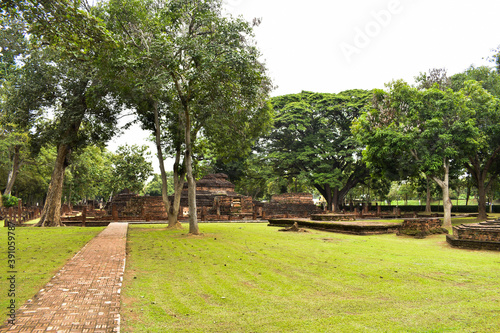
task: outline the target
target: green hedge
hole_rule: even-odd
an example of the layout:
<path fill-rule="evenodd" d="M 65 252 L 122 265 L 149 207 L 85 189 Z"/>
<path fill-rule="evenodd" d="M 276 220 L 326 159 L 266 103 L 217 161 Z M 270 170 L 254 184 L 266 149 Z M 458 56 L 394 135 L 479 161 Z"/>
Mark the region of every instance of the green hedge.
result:
<path fill-rule="evenodd" d="M 452 208 L 452 212 L 457 213 L 478 213 L 478 205 L 467 205 L 469 206 L 461 205 L 454 205 Z M 402 212 L 421 212 L 425 211 L 425 206 L 421 205 L 420 206 L 416 205 L 400 205 L 396 207 L 401 209 Z M 432 212 L 443 212 L 443 206 L 432 205 L 431 208 Z M 397 206 L 381 206 L 381 211 L 391 211 Z M 500 205 L 493 205 L 493 213 L 500 213 Z M 489 206 L 487 206 L 485 211 L 489 212 L 490 210 Z M 374 208 L 372 205 L 372 211 Z"/>

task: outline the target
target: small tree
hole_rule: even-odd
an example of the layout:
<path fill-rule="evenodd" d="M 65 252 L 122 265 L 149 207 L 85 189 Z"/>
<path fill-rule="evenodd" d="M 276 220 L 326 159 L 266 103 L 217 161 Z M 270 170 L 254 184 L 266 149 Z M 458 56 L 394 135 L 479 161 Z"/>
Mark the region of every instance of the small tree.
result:
<path fill-rule="evenodd" d="M 117 192 L 126 188 L 133 192 L 137 193 L 142 192 L 148 179 L 152 175 L 153 170 L 151 163 L 148 159 L 149 155 L 147 146 L 140 146 L 135 145 L 131 146 L 126 145 L 124 146 L 120 146 L 116 152 L 111 158 L 113 166 L 112 177 L 109 183 L 110 187 L 117 193 Z"/>

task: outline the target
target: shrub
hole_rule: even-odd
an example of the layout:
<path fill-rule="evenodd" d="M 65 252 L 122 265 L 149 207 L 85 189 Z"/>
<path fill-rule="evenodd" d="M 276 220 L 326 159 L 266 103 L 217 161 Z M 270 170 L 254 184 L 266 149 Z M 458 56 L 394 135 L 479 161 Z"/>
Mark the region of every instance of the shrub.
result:
<path fill-rule="evenodd" d="M 2 198 L 3 202 L 3 206 L 7 208 L 17 206 L 18 204 L 19 199 L 17 197 L 10 195 L 3 195 Z"/>

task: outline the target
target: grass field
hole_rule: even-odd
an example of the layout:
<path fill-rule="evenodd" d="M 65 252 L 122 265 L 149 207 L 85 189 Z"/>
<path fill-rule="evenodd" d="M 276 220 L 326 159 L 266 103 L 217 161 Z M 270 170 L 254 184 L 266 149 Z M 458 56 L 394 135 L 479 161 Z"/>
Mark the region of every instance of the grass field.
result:
<path fill-rule="evenodd" d="M 500 332 L 500 252 L 459 250 L 448 246 L 444 235 L 432 236 L 422 240 L 392 235 L 366 236 L 354 236 L 314 231 L 307 233 L 282 233 L 264 224 L 201 224 L 202 236 L 188 236 L 185 231 L 169 231 L 160 226 L 130 226 L 128 240 L 128 256 L 122 298 L 123 332 Z"/>
<path fill-rule="evenodd" d="M 45 228 L 17 227 L 14 232 L 14 240 L 16 248 L 14 268 L 16 281 L 15 286 L 15 293 L 16 307 L 20 306 L 27 300 L 35 295 L 69 259 L 73 257 L 87 242 L 104 228 L 74 228 L 70 227 L 58 228 Z M 3 227 L 3 221 L 0 221 L 0 259 L 0 315 L 1 325 L 5 322 L 7 315 L 7 307 L 11 298 L 8 294 L 11 285 L 7 279 L 10 274 L 6 273 L 13 270 L 8 266 L 8 228 Z"/>
<path fill-rule="evenodd" d="M 450 248 L 442 235 L 419 240 L 392 235 L 372 236 L 353 236 L 315 231 L 308 233 L 281 233 L 265 224 L 201 224 L 202 236 L 188 236 L 185 231 L 166 231 L 163 226 L 130 226 L 128 240 L 128 255 L 122 299 L 123 332 L 413 332 L 500 332 L 500 271 L 500 252 L 470 251 Z M 16 228 L 16 303 L 18 307 L 37 292 L 77 251 L 104 228 Z M 7 228 L 0 228 L 0 256 L 4 258 L 0 272 L 0 308 L 6 309 L 8 302 L 7 257 Z M 470 223 L 474 218 L 453 219 L 453 224 Z M 0 319 L 5 320 L 7 310 L 1 310 Z"/>

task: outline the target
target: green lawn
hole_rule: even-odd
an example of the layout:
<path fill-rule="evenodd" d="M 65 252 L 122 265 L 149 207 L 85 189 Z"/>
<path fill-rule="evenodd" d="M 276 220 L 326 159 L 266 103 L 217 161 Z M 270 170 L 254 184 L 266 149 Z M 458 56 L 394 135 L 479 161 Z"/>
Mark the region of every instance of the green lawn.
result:
<path fill-rule="evenodd" d="M 205 236 L 188 236 L 185 231 L 169 231 L 159 226 L 130 226 L 128 240 L 128 256 L 122 298 L 123 332 L 500 332 L 500 252 L 459 250 L 449 247 L 444 235 L 432 236 L 422 240 L 392 235 L 366 236 L 355 236 L 314 231 L 307 233 L 282 233 L 264 224 L 201 224 L 201 230 Z"/>
<path fill-rule="evenodd" d="M 20 307 L 26 300 L 34 296 L 70 258 L 71 258 L 91 239 L 104 228 L 76 228 L 72 227 L 50 228 L 17 227 L 14 232 L 16 245 L 15 260 L 15 274 L 16 279 L 15 292 L 16 308 Z M 0 221 L 0 292 L 0 325 L 4 323 L 7 317 L 7 306 L 10 300 L 8 293 L 10 286 L 7 276 L 12 274 L 6 274 L 11 270 L 8 266 L 7 255 L 8 228 L 3 227 L 3 221 Z"/>

